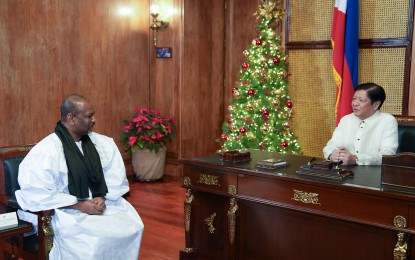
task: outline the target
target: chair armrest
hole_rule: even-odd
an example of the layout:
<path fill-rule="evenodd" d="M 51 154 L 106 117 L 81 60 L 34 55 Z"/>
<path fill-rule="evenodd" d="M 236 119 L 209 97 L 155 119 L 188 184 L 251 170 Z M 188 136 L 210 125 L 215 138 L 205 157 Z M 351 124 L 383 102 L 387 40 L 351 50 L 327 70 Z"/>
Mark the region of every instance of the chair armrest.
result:
<path fill-rule="evenodd" d="M 54 211 L 52 208 L 51 210 L 47 210 L 36 212 L 32 212 L 38 216 L 38 257 L 40 257 L 40 259 L 49 259 L 49 254 L 53 246 L 53 238 L 54 234 L 51 222 Z"/>
<path fill-rule="evenodd" d="M 10 196 L 4 195 L 2 196 L 0 196 L 0 204 L 2 204 L 14 210 L 16 210 L 21 209 L 17 202 L 16 198 L 14 196 Z"/>
<path fill-rule="evenodd" d="M 0 196 L 0 204 L 7 206 L 7 203 L 9 199 L 9 197 L 5 195 L 1 195 L 3 196 Z"/>

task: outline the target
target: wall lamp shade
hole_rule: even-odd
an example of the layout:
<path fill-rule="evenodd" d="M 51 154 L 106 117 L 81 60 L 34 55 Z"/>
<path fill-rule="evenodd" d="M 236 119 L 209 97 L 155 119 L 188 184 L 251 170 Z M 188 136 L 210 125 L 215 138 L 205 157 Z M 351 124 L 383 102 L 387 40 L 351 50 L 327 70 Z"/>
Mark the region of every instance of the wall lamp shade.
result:
<path fill-rule="evenodd" d="M 168 26 L 169 22 L 164 20 L 158 19 L 157 19 L 159 15 L 159 7 L 156 5 L 152 5 L 150 8 L 150 14 L 153 18 L 152 25 L 151 23 L 150 28 L 153 32 L 153 42 L 154 46 L 157 46 L 157 30 L 164 28 L 165 28 Z"/>

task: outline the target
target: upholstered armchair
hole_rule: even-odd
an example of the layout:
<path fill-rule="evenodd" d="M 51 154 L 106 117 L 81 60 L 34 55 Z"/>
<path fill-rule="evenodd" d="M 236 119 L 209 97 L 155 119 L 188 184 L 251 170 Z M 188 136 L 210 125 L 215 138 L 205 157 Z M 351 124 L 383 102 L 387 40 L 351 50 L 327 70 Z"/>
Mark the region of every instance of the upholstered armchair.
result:
<path fill-rule="evenodd" d="M 396 116 L 396 118 L 398 122 L 398 138 L 399 144 L 398 148 L 397 153 L 408 152 L 410 152 L 415 153 L 415 117 L 411 116 Z"/>
<path fill-rule="evenodd" d="M 8 211 L 17 211 L 19 206 L 15 198 L 15 191 L 20 189 L 17 178 L 19 164 L 34 145 L 20 145 L 16 146 L 0 147 L 0 203 L 8 207 Z M 38 216 L 38 234 L 33 234 L 25 237 L 22 257 L 25 259 L 48 259 L 49 253 L 53 245 L 53 232 L 51 224 L 51 218 L 54 213 L 53 209 L 47 211 L 35 212 Z M 18 243 L 18 239 L 11 237 L 1 241 L 4 253 L 13 254 L 17 251 Z"/>

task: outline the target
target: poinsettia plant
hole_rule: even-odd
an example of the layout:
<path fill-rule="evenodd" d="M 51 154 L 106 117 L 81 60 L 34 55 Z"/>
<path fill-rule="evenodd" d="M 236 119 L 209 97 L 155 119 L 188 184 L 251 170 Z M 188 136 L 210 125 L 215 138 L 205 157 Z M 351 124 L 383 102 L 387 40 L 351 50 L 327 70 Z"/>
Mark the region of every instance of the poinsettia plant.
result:
<path fill-rule="evenodd" d="M 124 143 L 124 150 L 131 150 L 133 153 L 137 150 L 150 149 L 148 150 L 158 152 L 160 148 L 165 146 L 166 143 L 172 141 L 175 135 L 176 127 L 172 117 L 167 116 L 163 116 L 160 112 L 143 108 L 136 107 L 132 120 L 124 120 L 124 130 L 119 140 Z"/>

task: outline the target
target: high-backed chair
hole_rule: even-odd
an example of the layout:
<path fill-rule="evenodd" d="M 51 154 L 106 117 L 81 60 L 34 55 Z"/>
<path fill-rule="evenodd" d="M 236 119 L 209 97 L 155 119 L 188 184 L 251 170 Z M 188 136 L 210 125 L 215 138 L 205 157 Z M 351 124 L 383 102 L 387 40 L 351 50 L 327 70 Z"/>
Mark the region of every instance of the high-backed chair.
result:
<path fill-rule="evenodd" d="M 15 191 L 21 188 L 20 187 L 17 181 L 19 164 L 34 145 L 22 145 L 16 146 L 0 147 L 0 203 L 1 203 L 9 207 L 11 211 L 16 211 L 20 209 L 15 197 Z M 53 232 L 50 220 L 55 211 L 51 210 L 46 210 L 48 211 L 35 212 L 38 216 L 38 235 L 35 234 L 25 237 L 24 242 L 23 259 L 48 259 L 48 256 L 53 244 Z M 17 251 L 17 239 L 10 238 L 1 242 L 4 251 L 10 254 Z"/>
<path fill-rule="evenodd" d="M 398 122 L 398 138 L 399 144 L 398 148 L 397 153 L 408 152 L 410 152 L 415 153 L 415 117 L 411 116 L 396 116 L 396 118 Z"/>

